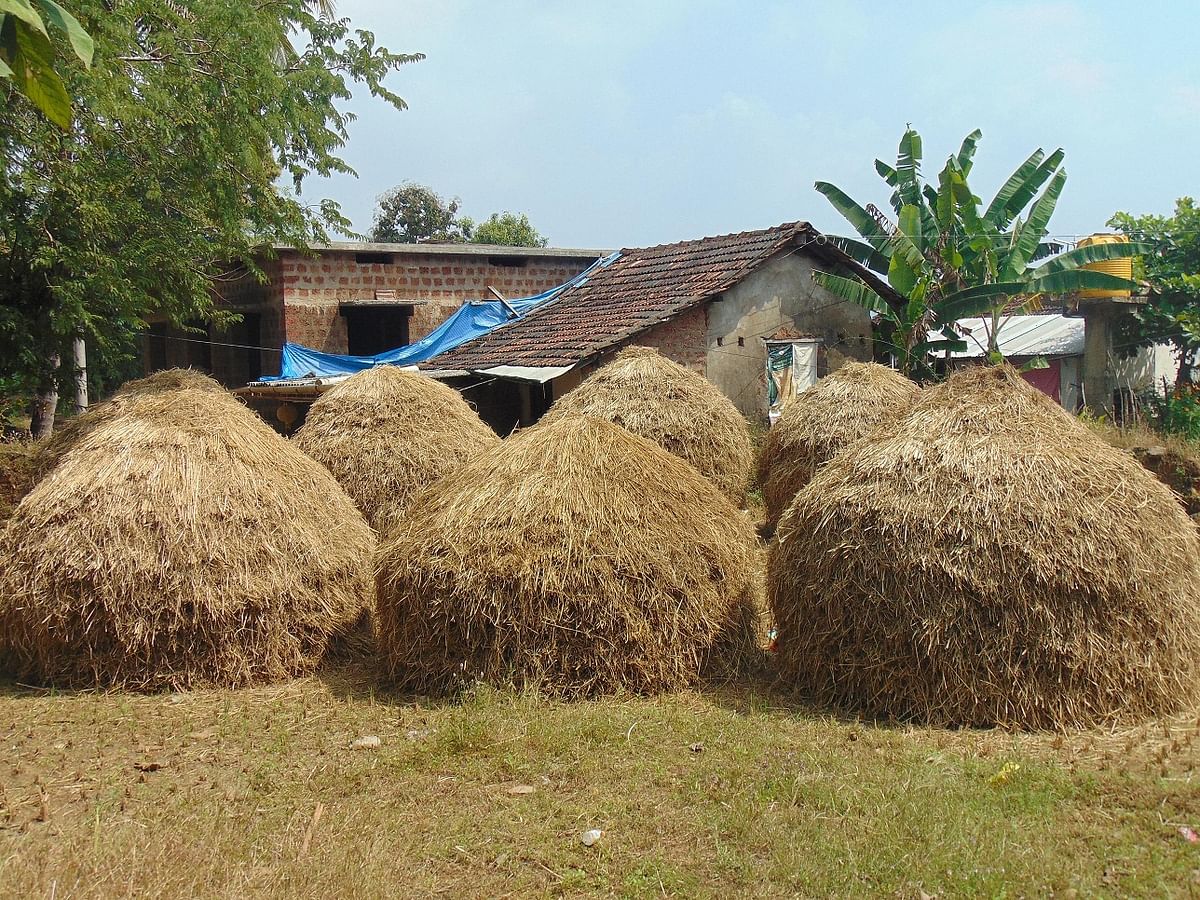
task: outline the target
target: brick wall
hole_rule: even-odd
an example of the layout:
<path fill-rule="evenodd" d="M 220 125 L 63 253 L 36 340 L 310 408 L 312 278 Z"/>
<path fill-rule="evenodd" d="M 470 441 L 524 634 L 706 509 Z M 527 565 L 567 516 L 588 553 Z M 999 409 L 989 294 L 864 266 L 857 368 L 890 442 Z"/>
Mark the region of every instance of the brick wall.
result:
<path fill-rule="evenodd" d="M 521 265 L 503 265 L 523 259 L 509 254 L 490 257 L 485 253 L 380 253 L 332 249 L 310 258 L 290 250 L 280 250 L 276 259 L 259 261 L 268 278 L 264 284 L 249 276 L 218 281 L 215 286 L 221 306 L 245 314 L 248 320 L 225 329 L 209 329 L 210 347 L 178 340 L 185 334 L 169 329 L 170 339 L 158 338 L 168 364 L 210 369 L 215 378 L 232 387 L 244 384 L 257 370 L 263 374 L 278 373 L 281 349 L 286 340 L 331 353 L 347 353 L 346 319 L 340 314 L 340 303 L 373 300 L 377 290 L 394 290 L 397 303 L 413 303 L 408 340 L 416 342 L 438 326 L 466 300 L 490 299 L 489 285 L 506 297 L 519 298 L 536 294 L 565 282 L 595 261 L 591 256 L 547 256 L 532 248 Z M 150 352 L 146 353 L 146 369 L 153 368 Z M 251 344 L 264 348 L 258 352 L 241 345 Z M 188 334 L 189 338 L 203 340 L 204 335 Z"/>
<path fill-rule="evenodd" d="M 523 266 L 498 265 L 513 257 L 496 257 L 493 261 L 483 254 L 409 253 L 390 253 L 391 261 L 357 261 L 354 251 L 324 251 L 318 258 L 306 258 L 292 251 L 282 251 L 280 258 L 286 340 L 330 352 L 346 353 L 345 321 L 339 314 L 338 305 L 343 302 L 372 300 L 377 290 L 395 290 L 397 301 L 415 303 L 409 326 L 410 342 L 423 338 L 466 300 L 490 298 L 489 285 L 510 299 L 536 294 L 569 280 L 594 261 L 585 257 L 538 257 L 533 250 Z"/>
<path fill-rule="evenodd" d="M 665 356 L 702 375 L 706 375 L 708 330 L 707 303 L 697 307 L 672 320 L 656 326 L 634 340 L 634 344 L 656 348 Z"/>

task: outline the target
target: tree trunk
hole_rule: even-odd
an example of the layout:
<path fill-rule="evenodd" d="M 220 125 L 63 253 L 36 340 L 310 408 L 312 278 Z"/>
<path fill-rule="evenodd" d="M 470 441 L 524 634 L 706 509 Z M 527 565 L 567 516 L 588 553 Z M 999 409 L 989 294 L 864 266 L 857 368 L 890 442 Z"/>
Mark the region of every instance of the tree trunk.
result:
<path fill-rule="evenodd" d="M 47 359 L 51 373 L 44 382 L 33 402 L 31 413 L 31 431 L 34 439 L 41 439 L 49 437 L 53 433 L 55 416 L 58 400 L 58 392 L 56 376 L 60 363 L 59 354 L 55 353 L 50 355 Z"/>
<path fill-rule="evenodd" d="M 1179 364 L 1174 389 L 1175 394 L 1179 394 L 1191 386 L 1193 373 L 1196 366 L 1195 356 L 1200 347 L 1189 347 L 1176 345 L 1179 349 L 1178 356 Z"/>
<path fill-rule="evenodd" d="M 77 336 L 73 342 L 73 357 L 75 381 L 75 396 L 74 413 L 77 415 L 85 411 L 89 405 L 87 370 L 86 345 L 83 336 Z"/>

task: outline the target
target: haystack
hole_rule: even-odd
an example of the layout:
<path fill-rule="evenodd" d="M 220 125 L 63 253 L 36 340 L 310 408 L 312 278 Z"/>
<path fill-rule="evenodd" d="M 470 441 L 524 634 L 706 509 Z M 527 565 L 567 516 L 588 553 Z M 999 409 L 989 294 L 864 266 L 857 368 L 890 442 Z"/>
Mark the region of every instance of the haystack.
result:
<path fill-rule="evenodd" d="M 205 685 L 234 686 L 283 678 L 311 670 L 332 638 L 350 631 L 370 603 L 373 534 L 326 469 L 301 454 L 228 394 L 188 388 L 132 396 L 112 418 L 88 429 L 21 503 L 0 535 L 0 659 L 22 679 L 71 686 L 119 686 L 147 690 Z"/>
<path fill-rule="evenodd" d="M 42 479 L 54 465 L 90 431 L 117 417 L 135 400 L 142 397 L 183 390 L 196 390 L 233 398 L 217 381 L 197 370 L 174 368 L 158 371 L 146 377 L 125 382 L 109 399 L 92 406 L 81 414 L 57 423 L 53 434 L 36 447 L 33 484 Z"/>
<path fill-rule="evenodd" d="M 754 458 L 747 422 L 725 395 L 705 378 L 660 355 L 655 349 L 630 346 L 573 390 L 555 402 L 542 421 L 552 421 L 568 415 L 590 415 L 606 419 L 654 442 L 693 465 L 701 474 L 711 479 L 730 500 L 739 505 L 744 501 L 746 484 Z"/>
<path fill-rule="evenodd" d="M 882 427 L 896 424 L 907 412 L 920 391 L 916 384 L 889 368 L 873 363 L 852 362 L 833 372 L 795 398 L 769 433 L 759 456 L 757 475 L 767 513 L 767 528 L 774 528 L 793 497 L 810 480 L 817 469 L 848 445 Z"/>
<path fill-rule="evenodd" d="M 491 453 L 474 459 L 421 494 L 380 550 L 377 560 L 378 649 L 388 675 L 404 687 L 426 691 L 450 690 L 476 680 L 532 686 L 551 694 L 578 696 L 621 690 L 643 693 L 679 689 L 695 682 L 715 651 L 738 652 L 757 608 L 756 538 L 749 520 L 690 466 L 650 442 L 601 419 L 571 415 L 516 434 Z"/>
<path fill-rule="evenodd" d="M 1008 367 L 967 369 L 922 396 L 907 419 L 888 437 L 858 443 L 832 459 L 796 497 L 781 521 L 769 564 L 769 600 L 777 622 L 781 676 L 821 701 L 879 716 L 951 725 L 1055 728 L 1159 715 L 1195 700 L 1200 652 L 1200 546 L 1194 529 L 1169 491 L 1129 455 L 1104 444 Z"/>
<path fill-rule="evenodd" d="M 312 405 L 304 424 L 293 440 L 298 448 L 326 466 L 376 529 L 382 533 L 395 521 L 414 494 L 475 455 L 498 446 L 500 439 L 463 399 L 457 391 L 425 375 L 387 366 L 361 371 L 324 394 Z"/>

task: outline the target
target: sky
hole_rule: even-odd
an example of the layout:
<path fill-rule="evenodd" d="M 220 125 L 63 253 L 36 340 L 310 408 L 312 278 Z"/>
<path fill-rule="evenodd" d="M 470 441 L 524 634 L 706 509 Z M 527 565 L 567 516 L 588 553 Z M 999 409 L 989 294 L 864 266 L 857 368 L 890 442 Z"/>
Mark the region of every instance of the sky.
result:
<path fill-rule="evenodd" d="M 1200 194 L 1196 162 L 1200 138 L 1200 4 L 1193 2 L 910 2 L 900 5 L 859 2 L 717 2 L 686 0 L 516 2 L 512 0 L 337 0 L 337 12 L 393 51 L 426 53 L 426 60 L 403 67 L 386 81 L 410 106 L 398 112 L 360 88 L 346 106 L 358 115 L 343 155 L 360 176 L 309 182 L 304 193 L 338 200 L 358 231 L 369 231 L 377 195 L 408 180 L 462 200 L 462 212 L 478 220 L 498 211 L 524 212 L 552 246 L 603 249 L 643 246 L 805 220 L 832 234 L 849 234 L 849 227 L 812 187 L 816 180 L 832 181 L 860 202 L 886 206 L 889 192 L 874 171 L 874 158 L 892 161 L 907 122 L 921 133 L 930 177 L 973 128 L 983 129 L 970 184 L 985 202 L 1034 148 L 1065 148 L 1068 180 L 1049 231 L 1066 237 L 1100 231 L 1114 211 L 1169 213 L 1176 196 Z"/>

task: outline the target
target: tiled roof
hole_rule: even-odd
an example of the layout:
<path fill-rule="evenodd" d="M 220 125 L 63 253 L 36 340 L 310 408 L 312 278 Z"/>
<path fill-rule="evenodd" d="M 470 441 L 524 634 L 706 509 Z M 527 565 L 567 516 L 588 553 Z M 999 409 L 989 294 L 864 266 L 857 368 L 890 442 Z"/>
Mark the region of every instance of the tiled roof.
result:
<path fill-rule="evenodd" d="M 621 256 L 607 267 L 596 271 L 584 285 L 571 289 L 552 302 L 473 341 L 435 357 L 427 363 L 429 368 L 475 370 L 499 365 L 562 366 L 585 360 L 732 287 L 763 263 L 798 243 L 798 237 L 820 235 L 805 222 L 793 222 L 762 230 L 706 238 L 647 248 L 621 250 Z M 832 248 L 821 246 L 826 256 Z"/>

